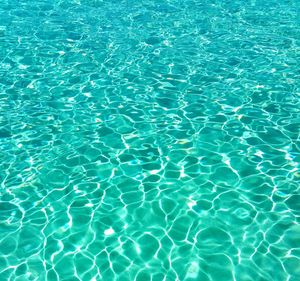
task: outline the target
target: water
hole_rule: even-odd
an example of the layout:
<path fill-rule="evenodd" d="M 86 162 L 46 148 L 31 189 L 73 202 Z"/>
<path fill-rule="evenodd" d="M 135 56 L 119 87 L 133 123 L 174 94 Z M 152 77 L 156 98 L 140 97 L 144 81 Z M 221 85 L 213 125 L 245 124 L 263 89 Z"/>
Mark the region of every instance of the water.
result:
<path fill-rule="evenodd" d="M 300 280 L 300 204 L 299 181 L 300 144 L 299 139 L 300 117 L 300 24 L 299 1 L 239 1 L 141 0 L 137 1 L 79 0 L 54 1 L 0 0 L 0 180 L 1 184 L 0 219 L 0 280 L 30 281 L 35 280 L 173 281 L 177 280 L 222 281 L 295 281 Z"/>

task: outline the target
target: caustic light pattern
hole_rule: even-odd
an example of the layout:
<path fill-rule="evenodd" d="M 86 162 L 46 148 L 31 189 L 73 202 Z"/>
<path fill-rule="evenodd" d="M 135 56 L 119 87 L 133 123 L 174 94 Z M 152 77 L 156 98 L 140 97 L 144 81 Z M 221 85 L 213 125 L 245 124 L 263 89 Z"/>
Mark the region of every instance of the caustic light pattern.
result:
<path fill-rule="evenodd" d="M 0 280 L 23 281 L 98 281 L 176 281 L 300 281 L 300 200 L 299 179 L 300 145 L 299 141 L 300 121 L 300 4 L 298 0 L 244 0 L 236 1 L 214 0 L 123 0 L 54 0 L 0 0 Z"/>

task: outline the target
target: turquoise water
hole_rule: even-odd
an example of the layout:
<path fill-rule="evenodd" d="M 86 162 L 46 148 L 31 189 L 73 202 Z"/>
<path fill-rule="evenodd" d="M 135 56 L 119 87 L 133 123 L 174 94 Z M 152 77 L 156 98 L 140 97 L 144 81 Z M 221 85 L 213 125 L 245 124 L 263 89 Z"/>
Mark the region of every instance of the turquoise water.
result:
<path fill-rule="evenodd" d="M 299 173 L 300 151 L 300 4 L 298 0 L 282 1 L 168 0 L 113 1 L 103 0 L 30 1 L 0 0 L 0 280 L 127 281 L 193 281 L 300 281 L 300 202 Z"/>

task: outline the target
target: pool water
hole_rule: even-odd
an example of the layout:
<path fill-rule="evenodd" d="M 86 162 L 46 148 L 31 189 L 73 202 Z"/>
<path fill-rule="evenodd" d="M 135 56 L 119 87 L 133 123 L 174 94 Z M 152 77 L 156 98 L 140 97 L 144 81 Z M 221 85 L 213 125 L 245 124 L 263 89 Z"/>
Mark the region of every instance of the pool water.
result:
<path fill-rule="evenodd" d="M 300 4 L 298 0 L 243 0 L 237 1 L 215 0 L 101 0 L 0 0 L 0 280 L 125 281 L 194 281 L 300 281 L 300 137 Z"/>

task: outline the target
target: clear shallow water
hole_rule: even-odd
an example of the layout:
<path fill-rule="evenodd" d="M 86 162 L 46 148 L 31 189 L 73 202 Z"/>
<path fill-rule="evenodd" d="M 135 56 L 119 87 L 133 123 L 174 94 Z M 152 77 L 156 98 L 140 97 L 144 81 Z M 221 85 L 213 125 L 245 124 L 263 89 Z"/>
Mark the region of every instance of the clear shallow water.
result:
<path fill-rule="evenodd" d="M 0 0 L 0 160 L 1 199 L 0 204 L 0 280 L 157 280 L 182 280 L 293 281 L 300 280 L 300 232 L 299 155 L 300 33 L 299 1 L 88 1 L 11 1 Z"/>

